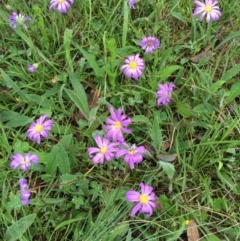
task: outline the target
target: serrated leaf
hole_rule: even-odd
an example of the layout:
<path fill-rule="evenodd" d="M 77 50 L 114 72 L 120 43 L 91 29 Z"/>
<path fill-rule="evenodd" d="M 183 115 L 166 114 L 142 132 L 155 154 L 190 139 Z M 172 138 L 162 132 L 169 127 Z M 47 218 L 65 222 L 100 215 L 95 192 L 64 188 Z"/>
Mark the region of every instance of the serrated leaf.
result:
<path fill-rule="evenodd" d="M 156 116 L 153 122 L 151 135 L 152 143 L 152 144 L 157 154 L 158 152 L 159 154 L 162 144 L 162 140 L 163 140 L 162 136 L 162 132 L 159 125 L 159 121 L 157 117 Z"/>
<path fill-rule="evenodd" d="M 59 145 L 54 145 L 49 155 L 48 159 L 46 163 L 46 172 L 49 174 L 54 175 L 56 171 L 58 163 L 56 162 L 58 161 L 56 161 L 59 150 Z"/>
<path fill-rule="evenodd" d="M 115 39 L 114 38 L 110 38 L 107 42 L 107 47 L 110 52 L 110 57 L 108 57 L 108 58 L 113 65 L 114 63 L 114 62 L 117 56 L 116 43 Z"/>
<path fill-rule="evenodd" d="M 174 175 L 175 171 L 174 165 L 168 162 L 160 161 L 159 162 L 159 163 L 163 169 L 163 170 L 167 175 L 169 179 L 172 179 Z"/>
<path fill-rule="evenodd" d="M 70 173 L 70 164 L 68 154 L 64 148 L 63 146 L 58 146 L 57 160 L 56 159 L 60 172 L 62 173 L 60 174 L 65 174 Z"/>
<path fill-rule="evenodd" d="M 29 215 L 24 217 L 19 220 L 9 227 L 8 228 L 6 232 L 6 241 L 14 241 L 20 238 L 27 230 L 34 221 L 36 217 L 36 214 L 31 214 Z"/>

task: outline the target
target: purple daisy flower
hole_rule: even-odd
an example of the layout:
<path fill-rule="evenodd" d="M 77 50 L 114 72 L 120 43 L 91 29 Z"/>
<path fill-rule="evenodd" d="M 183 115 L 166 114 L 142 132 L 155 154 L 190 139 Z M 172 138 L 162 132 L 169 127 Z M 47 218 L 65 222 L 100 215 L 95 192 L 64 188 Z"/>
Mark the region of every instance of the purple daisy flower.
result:
<path fill-rule="evenodd" d="M 170 101 L 171 93 L 173 89 L 174 87 L 175 89 L 175 85 L 172 83 L 168 84 L 167 83 L 163 84 L 159 84 L 158 83 L 159 89 L 156 93 L 156 97 L 158 98 L 157 100 L 157 104 L 158 106 L 163 105 L 167 105 Z"/>
<path fill-rule="evenodd" d="M 26 30 L 27 28 L 27 27 L 25 23 L 27 21 L 32 22 L 32 19 L 30 17 L 19 14 L 18 14 L 15 12 L 13 12 L 9 17 L 9 21 L 10 25 L 12 28 L 16 28 L 17 26 L 18 25 L 22 25 Z"/>
<path fill-rule="evenodd" d="M 206 14 L 206 20 L 207 24 L 212 18 L 212 21 L 218 21 L 221 15 L 221 11 L 219 7 L 220 6 L 215 6 L 219 3 L 218 2 L 217 0 L 205 0 L 205 3 L 201 2 L 197 0 L 196 0 L 193 2 L 197 5 L 193 13 L 193 16 L 199 15 L 198 20 L 201 21 Z"/>
<path fill-rule="evenodd" d="M 126 127 L 131 123 L 131 119 L 126 116 L 127 115 L 122 114 L 122 109 L 120 108 L 115 112 L 114 113 L 114 108 L 111 106 L 109 109 L 111 116 L 112 119 L 108 118 L 106 118 L 107 127 L 106 125 L 104 128 L 107 132 L 106 138 L 107 137 L 108 139 L 112 138 L 114 142 L 118 141 L 122 143 L 124 140 L 122 132 L 126 133 L 130 133 L 133 131 L 130 129 L 124 128 Z"/>
<path fill-rule="evenodd" d="M 18 169 L 19 168 L 23 170 L 23 171 L 27 171 L 30 167 L 32 163 L 35 164 L 37 164 L 39 160 L 38 156 L 34 154 L 28 153 L 24 156 L 22 154 L 19 153 L 12 155 L 10 159 L 12 160 L 11 161 L 10 167 L 14 169 Z"/>
<path fill-rule="evenodd" d="M 132 210 L 130 215 L 133 216 L 135 216 L 137 212 L 141 213 L 145 213 L 149 218 L 153 213 L 153 211 L 156 205 L 155 204 L 155 194 L 152 187 L 146 184 L 140 183 L 141 192 L 140 193 L 136 191 L 128 191 L 126 194 L 126 200 L 129 202 L 137 202 L 137 203 Z"/>
<path fill-rule="evenodd" d="M 154 49 L 160 48 L 159 47 L 159 40 L 157 38 L 149 36 L 150 37 L 145 37 L 141 40 L 140 45 L 141 46 L 144 51 L 145 49 L 145 53 L 152 53 Z"/>
<path fill-rule="evenodd" d="M 119 144 L 117 143 L 109 143 L 110 141 L 109 139 L 105 138 L 102 139 L 100 136 L 96 136 L 95 139 L 96 143 L 99 148 L 95 147 L 92 147 L 88 148 L 88 154 L 91 159 L 92 157 L 92 160 L 94 164 L 99 164 L 97 163 L 103 164 L 105 158 L 108 162 L 110 161 L 114 158 L 115 154 L 115 153 L 118 149 L 114 147 Z M 93 158 L 93 153 L 96 153 L 94 157 Z"/>
<path fill-rule="evenodd" d="M 39 65 L 36 63 L 34 64 L 29 64 L 28 67 L 28 71 L 33 73 L 34 72 L 36 71 Z"/>
<path fill-rule="evenodd" d="M 120 158 L 120 157 L 125 155 L 124 160 L 124 162 L 128 163 L 130 167 L 130 169 L 134 169 L 134 164 L 142 162 L 143 158 L 143 156 L 146 152 L 146 149 L 142 146 L 137 147 L 134 143 L 134 145 L 130 147 L 127 143 L 123 143 L 125 144 L 122 144 L 121 149 L 119 149 L 116 153 L 116 158 Z"/>
<path fill-rule="evenodd" d="M 21 178 L 19 181 L 20 189 L 21 199 L 22 205 L 27 205 L 29 204 L 30 192 L 28 184 L 27 179 Z"/>
<path fill-rule="evenodd" d="M 41 136 L 46 139 L 49 137 L 47 136 L 49 136 L 47 131 L 50 131 L 52 128 L 53 122 L 54 121 L 50 119 L 45 121 L 45 120 L 48 116 L 46 114 L 42 116 L 30 125 L 29 129 L 27 131 L 27 135 L 30 140 L 35 141 L 39 144 L 40 144 L 41 140 Z"/>
<path fill-rule="evenodd" d="M 124 72 L 124 75 L 128 78 L 132 77 L 136 80 L 137 80 L 142 76 L 144 68 L 144 60 L 138 56 L 140 55 L 138 54 L 134 55 L 127 56 L 129 57 L 124 60 L 124 62 L 125 64 L 120 67 L 120 70 Z"/>
<path fill-rule="evenodd" d="M 131 9 L 135 9 L 136 0 L 128 0 L 130 8 Z"/>
<path fill-rule="evenodd" d="M 51 0 L 50 5 L 50 11 L 52 8 L 56 8 L 57 9 L 59 13 L 67 13 L 68 10 L 74 2 L 74 0 Z"/>

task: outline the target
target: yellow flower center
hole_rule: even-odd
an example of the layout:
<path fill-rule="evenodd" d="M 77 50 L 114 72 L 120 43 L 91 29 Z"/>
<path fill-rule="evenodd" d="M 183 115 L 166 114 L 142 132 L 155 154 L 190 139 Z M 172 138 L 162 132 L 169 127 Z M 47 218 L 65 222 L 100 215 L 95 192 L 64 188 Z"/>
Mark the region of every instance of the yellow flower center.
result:
<path fill-rule="evenodd" d="M 104 154 L 107 152 L 107 148 L 106 147 L 102 147 L 100 150 L 101 153 Z"/>
<path fill-rule="evenodd" d="M 145 204 L 149 203 L 148 202 L 148 198 L 147 195 L 142 194 L 141 196 L 140 194 L 140 203 Z"/>
<path fill-rule="evenodd" d="M 21 163 L 22 165 L 27 164 L 30 162 L 24 159 Z"/>
<path fill-rule="evenodd" d="M 128 153 L 129 155 L 133 155 L 135 152 L 135 150 L 129 150 Z"/>
<path fill-rule="evenodd" d="M 117 121 L 116 121 L 114 125 L 115 128 L 117 129 L 121 129 L 122 127 L 122 126 L 121 122 Z"/>
<path fill-rule="evenodd" d="M 65 1 L 66 0 L 58 0 L 59 3 L 61 3 Z"/>
<path fill-rule="evenodd" d="M 137 63 L 135 62 L 130 62 L 129 66 L 130 66 L 131 69 L 136 69 L 137 67 Z"/>
<path fill-rule="evenodd" d="M 35 131 L 37 132 L 41 132 L 43 130 L 43 126 L 39 124 L 35 126 Z"/>
<path fill-rule="evenodd" d="M 206 13 L 207 12 L 211 12 L 212 11 L 212 7 L 210 5 L 206 5 L 205 8 Z"/>
<path fill-rule="evenodd" d="M 147 42 L 148 47 L 149 46 L 152 46 L 154 44 L 152 43 L 154 42 L 151 41 Z"/>

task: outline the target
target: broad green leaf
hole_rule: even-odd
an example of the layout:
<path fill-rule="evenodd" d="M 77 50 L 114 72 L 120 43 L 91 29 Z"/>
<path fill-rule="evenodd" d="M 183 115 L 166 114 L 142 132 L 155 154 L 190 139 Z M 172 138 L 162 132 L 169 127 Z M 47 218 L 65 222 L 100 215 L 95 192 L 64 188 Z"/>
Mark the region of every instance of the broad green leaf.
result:
<path fill-rule="evenodd" d="M 159 162 L 159 163 L 163 169 L 164 171 L 167 175 L 169 179 L 172 179 L 174 175 L 175 171 L 174 165 L 168 162 L 160 161 Z"/>
<path fill-rule="evenodd" d="M 132 123 L 140 123 L 138 122 L 143 123 L 149 123 L 149 119 L 144 115 L 135 115 L 132 119 Z"/>
<path fill-rule="evenodd" d="M 81 104 L 81 109 L 80 109 L 88 118 L 89 114 L 89 108 L 88 104 L 87 97 L 86 93 L 81 83 L 80 82 L 79 77 L 75 74 L 71 72 L 69 72 L 69 77 L 73 87 L 75 93 L 79 99 Z"/>
<path fill-rule="evenodd" d="M 151 134 L 152 144 L 155 149 L 156 153 L 159 153 L 161 148 L 163 139 L 162 134 L 162 132 L 159 125 L 159 121 L 157 117 L 156 116 L 153 122 Z"/>
<path fill-rule="evenodd" d="M 178 113 L 182 115 L 183 117 L 187 118 L 191 117 L 192 113 L 187 105 L 186 105 L 182 102 L 178 100 L 177 103 L 177 109 Z"/>
<path fill-rule="evenodd" d="M 66 28 L 64 32 L 64 45 L 66 60 L 67 63 L 70 70 L 71 69 L 73 72 L 73 68 L 71 54 L 71 50 L 70 46 L 73 35 L 73 30 Z"/>
<path fill-rule="evenodd" d="M 2 111 L 0 114 L 0 121 L 4 122 L 12 120 L 18 116 L 19 116 L 19 113 L 15 112 L 11 110 L 7 110 L 9 111 Z"/>
<path fill-rule="evenodd" d="M 61 176 L 60 177 L 60 183 L 61 185 L 66 184 L 70 182 L 72 182 L 76 180 L 77 180 L 77 176 L 75 175 L 69 174 L 65 174 Z"/>
<path fill-rule="evenodd" d="M 230 94 L 227 99 L 226 102 L 228 103 L 234 100 L 235 98 L 240 96 L 240 81 L 238 81 L 234 83 L 231 88 L 229 92 L 230 92 Z"/>
<path fill-rule="evenodd" d="M 215 93 L 225 82 L 226 81 L 220 80 L 216 82 L 210 86 L 209 90 L 211 93 Z"/>
<path fill-rule="evenodd" d="M 68 135 L 63 136 L 59 142 L 59 144 L 63 145 L 63 146 L 67 151 L 69 148 L 69 146 L 73 136 L 72 134 L 68 134 Z"/>
<path fill-rule="evenodd" d="M 70 72 L 68 72 L 70 80 L 74 90 L 77 95 L 81 96 L 81 98 L 85 105 L 87 105 L 87 96 L 83 87 L 78 76 L 74 73 Z M 88 109 L 88 106 L 87 107 Z"/>
<path fill-rule="evenodd" d="M 46 172 L 49 174 L 54 175 L 56 171 L 58 163 L 57 162 L 57 157 L 59 150 L 59 145 L 54 145 L 49 155 L 48 159 L 46 163 Z"/>
<path fill-rule="evenodd" d="M 21 127 L 26 125 L 32 122 L 33 120 L 33 118 L 30 118 L 26 116 L 22 115 L 15 117 L 14 119 L 10 121 L 5 124 L 7 128 L 8 127 L 13 128 L 17 127 Z"/>
<path fill-rule="evenodd" d="M 9 227 L 8 228 L 6 232 L 6 241 L 14 241 L 20 238 L 27 230 L 34 221 L 36 217 L 36 214 L 31 214 L 29 215 L 24 217 L 19 220 L 13 224 Z"/>
<path fill-rule="evenodd" d="M 166 162 L 170 162 L 174 161 L 177 157 L 177 154 L 175 153 L 173 154 L 166 155 L 162 154 L 159 154 L 159 158 L 163 161 Z"/>
<path fill-rule="evenodd" d="M 157 74 L 158 76 L 162 81 L 167 79 L 176 71 L 182 68 L 181 66 L 177 65 L 171 65 L 173 66 L 168 66 L 164 68 L 159 71 L 158 72 Z"/>
<path fill-rule="evenodd" d="M 221 80 L 225 81 L 225 82 L 231 79 L 233 79 L 231 78 L 240 72 L 240 64 L 238 64 L 236 65 L 229 70 L 225 73 L 222 75 Z"/>
<path fill-rule="evenodd" d="M 86 105 L 82 98 L 78 95 L 72 91 L 68 89 L 65 89 L 65 91 L 69 97 L 74 103 L 76 106 L 82 113 L 87 120 L 89 117 L 89 113 L 87 108 L 86 110 Z"/>
<path fill-rule="evenodd" d="M 57 160 L 56 161 L 58 165 L 59 169 L 62 175 L 63 174 L 70 173 L 70 164 L 68 154 L 64 148 L 63 146 L 59 145 L 58 149 L 57 158 L 56 156 Z"/>

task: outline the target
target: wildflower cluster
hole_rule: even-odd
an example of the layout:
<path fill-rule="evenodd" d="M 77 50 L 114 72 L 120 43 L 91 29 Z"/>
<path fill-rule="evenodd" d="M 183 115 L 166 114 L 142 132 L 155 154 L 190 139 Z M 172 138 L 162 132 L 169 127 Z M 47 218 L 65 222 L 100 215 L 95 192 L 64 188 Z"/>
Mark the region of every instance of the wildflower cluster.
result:
<path fill-rule="evenodd" d="M 96 143 L 98 147 L 92 147 L 88 148 L 88 154 L 94 164 L 103 164 L 105 159 L 108 162 L 114 159 L 119 159 L 123 157 L 124 162 L 129 165 L 130 169 L 134 169 L 136 164 L 142 163 L 145 153 L 146 155 L 146 150 L 144 146 L 136 146 L 135 144 L 131 146 L 125 142 L 123 133 L 131 134 L 132 130 L 127 128 L 128 125 L 131 124 L 131 118 L 128 118 L 126 115 L 122 114 L 122 110 L 120 107 L 115 113 L 112 106 L 108 109 L 110 110 L 111 118 L 107 117 L 105 121 L 107 125 L 105 126 L 104 130 L 107 132 L 105 137 L 101 138 L 98 134 L 95 138 Z M 155 195 L 151 186 L 140 183 L 141 190 L 141 194 L 135 191 L 131 191 L 127 192 L 126 197 L 127 202 L 139 202 L 133 209 L 130 216 L 134 216 L 137 212 L 141 213 L 145 213 L 149 216 L 151 216 L 153 212 L 155 206 L 154 202 L 155 198 Z"/>
<path fill-rule="evenodd" d="M 121 159 L 133 170 L 135 166 L 143 161 L 147 151 L 144 146 L 131 145 L 125 141 L 125 135 L 133 133 L 128 127 L 132 123 L 132 119 L 126 116 L 121 108 L 115 111 L 111 105 L 109 109 L 110 117 L 106 117 L 104 129 L 105 136 L 96 135 L 94 139 L 96 143 L 96 147 L 89 147 L 87 151 L 94 165 L 101 164 L 105 161 L 109 162 L 115 159 L 119 160 Z M 152 215 L 155 207 L 155 202 L 156 196 L 151 186 L 142 182 L 139 184 L 141 191 L 139 192 L 131 190 L 126 193 L 126 200 L 129 202 L 134 202 L 138 203 L 133 208 L 130 215 L 134 216 L 138 213 L 145 213 L 148 217 Z M 46 114 L 41 116 L 35 121 L 30 126 L 26 133 L 27 137 L 32 141 L 41 144 L 42 139 L 48 139 L 51 130 L 53 125 L 53 121 Z M 217 21 L 221 15 L 221 11 L 216 0 L 205 0 L 205 3 L 197 0 L 193 0 L 196 6 L 192 16 L 198 16 L 198 20 L 201 22 L 206 15 L 206 22 Z M 132 78 L 137 82 L 143 75 L 146 64 L 143 58 L 141 58 L 139 53 L 129 55 L 124 61 L 124 64 L 120 67 L 120 71 L 122 71 L 126 78 Z M 11 156 L 10 168 L 15 169 L 20 169 L 24 172 L 28 171 L 32 165 L 37 165 L 39 162 L 39 157 L 33 153 L 16 153 Z M 158 83 L 159 90 L 156 92 L 157 106 L 167 106 L 171 100 L 172 91 L 176 86 L 172 83 Z M 141 40 L 139 44 L 146 54 L 150 54 L 159 49 L 160 45 L 159 39 L 153 36 L 144 36 Z M 50 0 L 49 10 L 55 9 L 62 14 L 66 14 L 74 3 L 74 0 Z M 16 29 L 18 25 L 27 30 L 26 22 L 33 22 L 30 17 L 12 12 L 9 18 L 9 23 L 12 28 Z M 19 182 L 22 205 L 28 205 L 31 194 L 27 179 L 21 178 Z M 39 66 L 39 63 L 28 64 L 28 71 L 34 73 Z M 137 0 L 128 0 L 130 9 L 135 9 Z"/>
<path fill-rule="evenodd" d="M 35 141 L 39 144 L 40 144 L 41 136 L 46 139 L 48 138 L 48 131 L 52 130 L 53 120 L 45 120 L 47 117 L 47 115 L 44 115 L 31 124 L 30 128 L 27 131 L 27 135 L 30 140 Z M 28 171 L 32 164 L 38 164 L 39 160 L 39 158 L 36 154 L 28 153 L 24 155 L 20 153 L 15 153 L 17 154 L 13 154 L 10 158 L 11 160 L 10 167 L 13 169 L 20 169 L 23 171 Z M 21 199 L 22 205 L 27 205 L 29 204 L 30 192 L 27 179 L 22 178 L 19 180 Z"/>
<path fill-rule="evenodd" d="M 94 164 L 99 164 L 97 163 L 103 164 L 105 159 L 108 162 L 113 160 L 114 158 L 119 159 L 120 157 L 124 157 L 124 162 L 129 165 L 130 169 L 134 169 L 134 164 L 142 162 L 143 156 L 146 152 L 145 148 L 142 146 L 137 147 L 136 145 L 130 146 L 124 141 L 123 133 L 129 133 L 133 130 L 125 128 L 131 123 L 131 119 L 126 116 L 127 115 L 122 114 L 122 110 L 120 107 L 115 113 L 112 106 L 108 109 L 110 110 L 111 118 L 107 117 L 105 122 L 107 123 L 104 129 L 107 133 L 106 132 L 106 137 L 102 138 L 98 135 L 94 138 L 98 147 L 92 147 L 88 148 L 88 153 Z"/>

